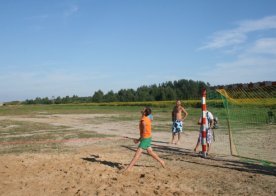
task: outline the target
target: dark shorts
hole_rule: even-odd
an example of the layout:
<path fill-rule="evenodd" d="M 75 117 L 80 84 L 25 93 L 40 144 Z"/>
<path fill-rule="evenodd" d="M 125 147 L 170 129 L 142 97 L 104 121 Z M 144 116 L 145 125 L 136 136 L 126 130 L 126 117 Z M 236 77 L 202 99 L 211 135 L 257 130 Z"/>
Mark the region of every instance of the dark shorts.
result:
<path fill-rule="evenodd" d="M 151 137 L 149 138 L 145 138 L 140 141 L 139 148 L 141 148 L 145 150 L 149 148 L 150 147 L 151 147 L 152 138 Z"/>

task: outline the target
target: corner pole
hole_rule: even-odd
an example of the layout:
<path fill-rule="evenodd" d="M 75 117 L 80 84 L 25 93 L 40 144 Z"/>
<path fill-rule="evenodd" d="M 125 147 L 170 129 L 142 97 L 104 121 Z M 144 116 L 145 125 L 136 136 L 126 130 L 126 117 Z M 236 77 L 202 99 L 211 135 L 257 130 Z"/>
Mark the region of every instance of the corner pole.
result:
<path fill-rule="evenodd" d="M 202 110 L 201 127 L 200 129 L 202 138 L 201 136 L 202 151 L 202 155 L 205 159 L 207 156 L 207 127 L 206 110 L 207 110 L 206 107 L 206 90 L 204 87 L 202 90 L 202 98 L 201 102 Z"/>

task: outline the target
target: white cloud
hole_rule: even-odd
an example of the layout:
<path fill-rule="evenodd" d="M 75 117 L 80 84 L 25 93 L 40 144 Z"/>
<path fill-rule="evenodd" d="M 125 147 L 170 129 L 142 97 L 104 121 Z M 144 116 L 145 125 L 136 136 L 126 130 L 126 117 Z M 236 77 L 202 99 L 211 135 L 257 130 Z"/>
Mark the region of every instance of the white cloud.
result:
<path fill-rule="evenodd" d="M 275 68 L 271 67 L 271 63 L 275 65 L 276 61 L 272 61 L 264 62 L 264 61 L 260 59 L 260 60 L 261 61 L 257 62 L 250 60 L 243 59 L 241 60 L 230 63 L 223 63 L 218 65 L 217 68 L 212 70 L 213 71 L 204 72 L 201 76 L 202 78 L 206 78 L 211 84 L 212 85 L 224 85 L 236 83 L 247 83 L 251 82 L 270 81 L 274 81 L 275 79 L 276 72 Z"/>
<path fill-rule="evenodd" d="M 217 32 L 211 37 L 211 41 L 199 49 L 216 49 L 220 48 L 237 44 L 244 42 L 246 40 L 246 36 L 244 33 L 240 32 L 237 30 L 230 30 L 226 31 Z"/>
<path fill-rule="evenodd" d="M 203 73 L 200 73 L 200 77 L 206 78 L 213 85 L 221 85 L 237 83 L 244 83 L 266 81 L 275 81 L 276 69 L 276 38 L 273 34 L 276 27 L 276 16 L 271 16 L 256 20 L 250 20 L 239 22 L 237 28 L 230 30 L 217 32 L 212 35 L 211 41 L 204 45 L 201 49 L 220 49 L 220 51 L 225 52 L 219 56 L 223 59 L 223 55 L 228 55 L 225 59 L 233 58 L 231 61 L 227 60 L 221 60 L 221 62 L 217 63 L 210 69 Z M 261 36 L 253 36 L 253 32 L 262 31 L 265 33 Z M 263 35 L 270 35 L 270 37 L 266 37 Z"/>
<path fill-rule="evenodd" d="M 238 23 L 238 27 L 230 30 L 227 30 L 216 32 L 210 37 L 210 41 L 205 44 L 201 47 L 198 49 L 217 49 L 229 46 L 235 46 L 235 45 L 244 43 L 247 39 L 249 33 L 257 31 L 266 30 L 276 29 L 276 16 L 270 16 L 257 20 L 252 20 L 242 21 Z"/>
<path fill-rule="evenodd" d="M 246 33 L 255 31 L 271 29 L 275 29 L 276 27 L 276 16 L 269 16 L 258 20 L 248 20 L 242 21 L 238 23 L 239 25 L 238 30 L 241 32 Z"/>
<path fill-rule="evenodd" d="M 260 55 L 259 56 L 260 50 L 258 47 L 254 47 L 248 50 L 234 60 L 230 62 L 224 62 L 218 63 L 215 67 L 210 70 L 203 72 L 200 76 L 207 79 L 212 85 L 221 85 L 237 83 L 247 83 L 251 82 L 270 81 L 275 81 L 276 69 L 276 56 L 268 57 Z M 254 45 L 258 46 L 258 44 Z"/>
<path fill-rule="evenodd" d="M 276 38 L 265 38 L 257 40 L 253 47 L 248 51 L 251 55 L 251 53 L 260 54 L 267 54 L 276 55 Z"/>

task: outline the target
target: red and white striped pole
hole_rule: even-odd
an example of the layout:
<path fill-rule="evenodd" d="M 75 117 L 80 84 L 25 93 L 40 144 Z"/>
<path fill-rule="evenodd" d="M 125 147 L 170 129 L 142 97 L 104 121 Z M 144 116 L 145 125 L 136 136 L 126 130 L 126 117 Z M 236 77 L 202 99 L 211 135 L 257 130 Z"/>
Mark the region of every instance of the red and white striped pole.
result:
<path fill-rule="evenodd" d="M 206 90 L 204 87 L 202 90 L 202 101 L 201 99 L 202 111 L 201 126 L 200 131 L 201 129 L 201 135 L 202 153 L 203 157 L 206 158 L 207 154 L 207 126 L 206 109 L 207 111 L 206 106 Z"/>

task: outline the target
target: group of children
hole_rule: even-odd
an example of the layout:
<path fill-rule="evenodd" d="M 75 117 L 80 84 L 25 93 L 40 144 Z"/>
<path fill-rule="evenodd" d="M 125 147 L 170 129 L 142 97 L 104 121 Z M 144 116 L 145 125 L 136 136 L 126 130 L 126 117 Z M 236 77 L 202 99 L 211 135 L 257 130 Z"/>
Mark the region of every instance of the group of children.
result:
<path fill-rule="evenodd" d="M 151 113 L 151 109 L 149 107 L 145 107 L 141 112 L 141 118 L 139 124 L 140 135 L 139 139 L 135 139 L 133 140 L 135 144 L 139 143 L 138 148 L 132 160 L 128 166 L 122 171 L 126 172 L 131 170 L 142 154 L 143 150 L 147 150 L 148 154 L 150 155 L 161 164 L 161 166 L 165 168 L 165 163 L 153 150 L 151 146 L 152 139 L 151 130 L 151 124 L 153 117 Z M 183 130 L 183 121 L 188 117 L 188 113 L 181 104 L 181 100 L 177 100 L 172 112 L 172 137 L 171 144 L 175 144 L 177 145 L 180 140 L 181 134 Z M 211 128 L 214 126 L 214 118 L 211 112 L 207 111 L 206 115 L 208 124 L 207 127 L 207 153 L 210 151 L 211 143 L 213 136 Z M 202 138 L 201 132 L 200 131 L 196 146 L 193 150 L 196 152 Z M 197 124 L 201 124 L 201 116 Z M 176 135 L 178 136 L 176 140 Z"/>

